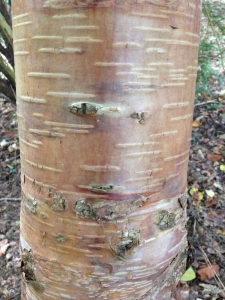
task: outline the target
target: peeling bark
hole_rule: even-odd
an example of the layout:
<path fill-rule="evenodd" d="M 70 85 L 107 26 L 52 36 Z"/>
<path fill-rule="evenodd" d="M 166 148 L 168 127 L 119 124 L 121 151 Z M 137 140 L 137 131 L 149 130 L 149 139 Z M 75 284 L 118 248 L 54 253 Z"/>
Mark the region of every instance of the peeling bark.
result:
<path fill-rule="evenodd" d="M 48 0 L 35 1 L 13 0 L 13 29 L 15 49 L 18 113 L 22 171 L 21 238 L 23 285 L 22 300 L 74 299 L 83 300 L 95 298 L 101 300 L 154 300 L 173 299 L 172 295 L 185 268 L 187 243 L 186 236 L 186 180 L 191 128 L 199 36 L 200 0 L 162 0 L 106 1 Z"/>

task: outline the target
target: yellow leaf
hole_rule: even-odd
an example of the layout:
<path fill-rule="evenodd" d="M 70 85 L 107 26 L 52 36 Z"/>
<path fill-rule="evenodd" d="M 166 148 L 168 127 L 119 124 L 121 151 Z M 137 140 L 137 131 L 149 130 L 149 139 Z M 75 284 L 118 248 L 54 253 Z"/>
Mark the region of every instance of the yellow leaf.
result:
<path fill-rule="evenodd" d="M 192 124 L 192 127 L 198 127 L 202 124 L 197 120 L 194 120 Z"/>
<path fill-rule="evenodd" d="M 192 267 L 190 267 L 183 275 L 181 279 L 182 282 L 185 282 L 190 281 L 196 278 L 196 275 Z"/>
<path fill-rule="evenodd" d="M 225 172 L 225 165 L 220 165 L 220 170 L 224 172 Z"/>
<path fill-rule="evenodd" d="M 192 188 L 189 190 L 189 194 L 195 199 L 199 201 L 201 201 L 203 198 L 203 193 L 198 190 L 198 188 Z"/>
<path fill-rule="evenodd" d="M 191 196 L 198 191 L 198 188 L 191 188 L 189 191 L 189 192 Z"/>
<path fill-rule="evenodd" d="M 206 194 L 210 197 L 214 197 L 215 195 L 214 191 L 212 190 L 205 190 Z"/>
<path fill-rule="evenodd" d="M 195 196 L 195 199 L 199 201 L 201 201 L 203 198 L 203 193 L 201 192 L 197 192 Z"/>
<path fill-rule="evenodd" d="M 223 231 L 219 229 L 218 228 L 217 233 L 222 235 L 225 236 L 225 231 Z"/>

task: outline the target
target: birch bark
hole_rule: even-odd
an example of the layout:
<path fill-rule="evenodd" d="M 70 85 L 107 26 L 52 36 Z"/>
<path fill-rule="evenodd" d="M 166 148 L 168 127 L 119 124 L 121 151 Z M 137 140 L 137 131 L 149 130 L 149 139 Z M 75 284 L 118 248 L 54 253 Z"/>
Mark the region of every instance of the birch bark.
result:
<path fill-rule="evenodd" d="M 172 299 L 172 294 L 184 270 L 187 243 L 186 238 L 186 199 L 185 195 L 197 62 L 201 0 L 133 0 L 104 1 L 52 0 L 13 0 L 13 24 L 19 128 L 22 166 L 21 245 L 23 280 L 23 299 L 31 300 L 66 299 L 127 299 L 131 300 L 150 299 Z"/>

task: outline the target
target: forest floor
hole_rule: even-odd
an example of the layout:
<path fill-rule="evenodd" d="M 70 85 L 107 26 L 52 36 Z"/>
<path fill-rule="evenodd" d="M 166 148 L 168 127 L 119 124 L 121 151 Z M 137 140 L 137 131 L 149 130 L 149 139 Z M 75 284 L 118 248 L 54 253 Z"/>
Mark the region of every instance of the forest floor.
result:
<path fill-rule="evenodd" d="M 180 288 L 177 294 L 177 300 L 224 299 L 225 295 L 224 285 L 225 281 L 225 90 L 218 89 L 217 80 L 210 82 L 212 95 L 204 94 L 199 97 L 194 110 L 194 117 L 188 176 L 188 188 L 189 192 L 188 205 L 188 211 L 189 255 L 189 263 L 187 267 L 197 278 L 180 284 Z M 0 98 L 0 192 L 0 292 L 0 299 L 4 300 L 15 299 L 20 300 L 20 278 L 19 221 L 20 199 L 20 156 L 15 104 Z"/>

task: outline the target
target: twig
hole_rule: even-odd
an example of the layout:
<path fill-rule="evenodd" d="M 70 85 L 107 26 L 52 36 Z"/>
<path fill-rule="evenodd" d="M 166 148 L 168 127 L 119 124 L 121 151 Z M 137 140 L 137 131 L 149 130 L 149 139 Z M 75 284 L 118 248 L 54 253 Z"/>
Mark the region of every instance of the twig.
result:
<path fill-rule="evenodd" d="M 200 58 L 215 58 L 222 55 L 225 51 L 225 49 L 222 50 L 222 51 L 217 54 L 213 55 L 204 55 L 198 57 Z"/>
<path fill-rule="evenodd" d="M 0 201 L 21 201 L 21 198 L 0 198 Z"/>
<path fill-rule="evenodd" d="M 198 103 L 194 105 L 195 107 L 198 106 L 204 105 L 210 103 L 214 103 L 218 101 L 219 100 L 209 100 L 211 101 L 207 101 L 199 103 Z"/>
<path fill-rule="evenodd" d="M 7 162 L 7 163 L 14 160 L 18 159 L 20 156 L 21 155 L 17 155 L 12 157 L 8 159 L 7 158 L 5 162 Z"/>
<path fill-rule="evenodd" d="M 207 264 L 210 268 L 215 277 L 215 279 L 220 289 L 221 287 L 222 291 L 223 292 L 225 291 L 225 287 L 224 285 L 215 271 L 212 267 L 212 265 L 207 256 L 207 255 L 201 246 L 200 244 L 199 247 Z"/>

